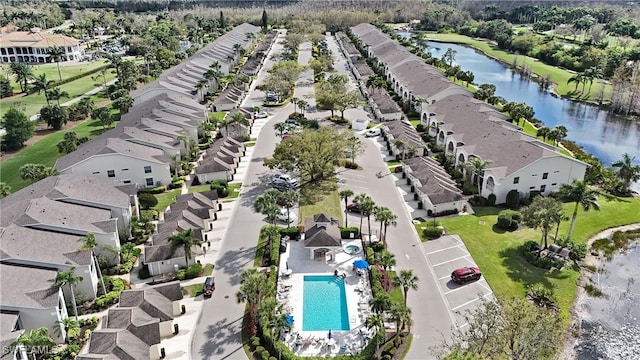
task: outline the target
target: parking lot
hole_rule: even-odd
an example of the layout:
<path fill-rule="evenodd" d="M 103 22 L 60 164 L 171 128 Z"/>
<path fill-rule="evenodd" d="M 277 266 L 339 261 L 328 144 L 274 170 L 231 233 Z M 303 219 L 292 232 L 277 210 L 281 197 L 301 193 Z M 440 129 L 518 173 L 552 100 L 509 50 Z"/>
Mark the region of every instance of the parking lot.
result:
<path fill-rule="evenodd" d="M 493 300 L 493 293 L 483 276 L 480 280 L 470 282 L 460 285 L 451 280 L 451 272 L 462 267 L 472 267 L 477 266 L 460 238 L 456 235 L 446 235 L 434 240 L 422 244 L 423 248 L 438 281 L 439 288 L 451 311 L 458 327 L 466 326 L 466 322 L 464 316 L 467 311 L 472 311 L 480 303 L 480 297 Z"/>

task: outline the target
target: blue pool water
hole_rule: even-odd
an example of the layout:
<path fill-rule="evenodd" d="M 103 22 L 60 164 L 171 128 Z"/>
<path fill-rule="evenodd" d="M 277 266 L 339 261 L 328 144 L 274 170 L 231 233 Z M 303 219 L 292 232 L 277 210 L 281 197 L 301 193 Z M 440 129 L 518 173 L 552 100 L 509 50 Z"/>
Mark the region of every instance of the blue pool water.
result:
<path fill-rule="evenodd" d="M 350 330 L 349 321 L 344 281 L 342 278 L 333 276 L 305 276 L 303 290 L 303 320 L 302 324 L 303 331 L 338 330 Z"/>

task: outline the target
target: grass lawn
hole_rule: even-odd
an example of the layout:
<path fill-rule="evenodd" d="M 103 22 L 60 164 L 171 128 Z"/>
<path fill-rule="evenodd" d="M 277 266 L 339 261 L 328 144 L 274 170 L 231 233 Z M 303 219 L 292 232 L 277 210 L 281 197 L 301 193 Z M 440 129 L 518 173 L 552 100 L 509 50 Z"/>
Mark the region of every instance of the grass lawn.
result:
<path fill-rule="evenodd" d="M 57 150 L 56 144 L 62 140 L 66 131 L 61 131 L 50 134 L 34 144 L 23 149 L 11 158 L 0 163 L 0 180 L 7 183 L 11 187 L 11 191 L 14 192 L 29 185 L 29 181 L 22 180 L 19 174 L 19 170 L 22 165 L 29 163 L 40 163 L 49 166 L 53 166 L 58 158 L 62 156 Z M 99 121 L 95 120 L 86 120 L 67 131 L 73 131 L 77 133 L 79 137 L 94 137 L 100 134 L 104 131 Z"/>
<path fill-rule="evenodd" d="M 299 205 L 300 203 L 299 216 L 299 222 L 303 223 L 305 219 L 319 213 L 325 213 L 337 219 L 342 225 L 342 214 L 341 203 L 338 194 L 338 188 L 336 178 L 332 177 L 318 182 L 313 183 L 303 184 L 300 190 Z"/>
<path fill-rule="evenodd" d="M 519 297 L 525 295 L 527 285 L 540 284 L 554 291 L 565 326 L 569 324 L 569 309 L 575 298 L 577 289 L 576 281 L 579 275 L 579 269 L 574 266 L 560 272 L 552 272 L 529 265 L 520 254 L 517 247 L 528 240 L 540 241 L 540 231 L 523 227 L 515 232 L 505 232 L 494 228 L 498 214 L 502 209 L 489 207 L 483 208 L 474 208 L 477 214 L 443 219 L 439 221 L 446 229 L 448 233 L 460 235 L 496 295 L 506 297 Z M 590 237 L 607 228 L 638 222 L 637 214 L 640 210 L 640 199 L 631 199 L 599 196 L 601 211 L 579 212 L 573 237 L 575 241 L 583 243 Z M 560 234 L 566 235 L 570 222 L 561 223 Z M 563 204 L 568 217 L 572 214 L 574 204 Z M 416 224 L 417 233 L 425 223 Z"/>
<path fill-rule="evenodd" d="M 188 193 L 202 192 L 210 190 L 210 184 L 206 184 L 202 185 L 192 186 L 188 188 Z"/>
<path fill-rule="evenodd" d="M 219 121 L 223 120 L 227 113 L 228 112 L 222 111 L 218 112 L 214 112 L 209 114 L 209 120 L 212 121 Z"/>
<path fill-rule="evenodd" d="M 37 114 L 46 103 L 45 97 L 43 92 L 39 93 L 41 94 L 35 93 L 24 96 L 17 96 L 7 99 L 0 100 L 0 116 L 3 116 L 10 107 L 14 106 L 24 111 L 27 116 L 31 116 Z M 89 91 L 104 84 L 101 77 L 95 81 L 90 78 L 92 77 L 84 77 L 60 86 L 61 90 L 68 93 L 69 97 L 61 99 L 61 104 L 69 100 L 83 95 Z M 107 72 L 106 77 L 107 82 L 115 79 L 116 75 L 110 72 Z M 53 101 L 50 103 L 54 104 L 57 102 Z"/>
<path fill-rule="evenodd" d="M 541 141 L 543 141 L 542 137 L 537 137 L 537 132 L 538 128 L 535 127 L 531 122 L 527 121 L 526 120 L 524 126 L 523 130 L 525 133 L 537 138 Z M 565 148 L 563 147 L 556 146 L 556 145 L 552 140 L 548 139 L 547 138 L 544 142 L 548 144 L 557 148 L 561 153 L 570 157 L 574 157 L 574 155 Z"/>
<path fill-rule="evenodd" d="M 103 60 L 99 60 L 93 62 L 75 63 L 71 65 L 64 62 L 60 62 L 60 74 L 63 80 L 91 71 L 105 65 L 109 64 L 109 61 Z M 33 65 L 33 75 L 36 77 L 42 74 L 46 75 L 47 79 L 55 82 L 60 80 L 58 72 L 58 68 L 56 63 L 47 63 L 49 64 Z M 20 91 L 20 87 L 18 83 L 15 82 L 15 78 L 10 69 L 9 65 L 3 64 L 0 68 L 4 74 L 8 74 L 11 81 L 14 92 Z"/>
<path fill-rule="evenodd" d="M 250 142 L 246 142 L 244 143 L 246 147 L 251 147 L 255 146 L 256 142 L 254 141 L 248 141 Z"/>
<path fill-rule="evenodd" d="M 543 77 L 549 76 L 553 82 L 557 85 L 555 90 L 558 94 L 572 98 L 596 100 L 601 87 L 605 86 L 605 94 L 604 99 L 609 100 L 611 92 L 611 86 L 598 81 L 594 83 L 589 94 L 582 95 L 579 88 L 578 94 L 574 92 L 575 84 L 567 84 L 568 79 L 574 75 L 572 72 L 549 65 L 545 64 L 534 58 L 526 56 L 512 54 L 498 49 L 487 41 L 471 38 L 463 35 L 455 34 L 444 34 L 428 33 L 427 38 L 431 40 L 469 45 L 481 51 L 490 56 L 509 64 L 512 64 L 516 58 L 519 66 L 525 65 L 533 70 L 533 72 Z"/>
<path fill-rule="evenodd" d="M 181 189 L 175 189 L 159 194 L 155 195 L 158 200 L 158 203 L 153 209 L 159 212 L 163 211 L 171 204 L 175 202 L 175 198 L 181 194 Z"/>
<path fill-rule="evenodd" d="M 404 298 L 403 291 L 401 287 L 393 286 L 393 283 L 397 276 L 395 271 L 389 271 L 389 278 L 391 282 L 391 290 L 389 293 L 390 298 L 393 304 L 394 303 L 404 304 Z"/>
<path fill-rule="evenodd" d="M 204 285 L 203 283 L 201 284 L 197 284 L 185 286 L 181 287 L 183 293 L 188 293 L 191 297 L 195 297 L 204 293 Z"/>
<path fill-rule="evenodd" d="M 233 183 L 228 185 L 229 195 L 229 197 L 233 199 L 238 197 L 241 189 L 242 185 L 241 183 Z"/>

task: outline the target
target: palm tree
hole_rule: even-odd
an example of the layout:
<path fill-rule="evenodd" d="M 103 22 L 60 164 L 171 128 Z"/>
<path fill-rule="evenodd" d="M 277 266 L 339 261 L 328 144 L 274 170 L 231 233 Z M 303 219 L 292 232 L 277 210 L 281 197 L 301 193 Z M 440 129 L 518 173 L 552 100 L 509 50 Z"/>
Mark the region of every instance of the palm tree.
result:
<path fill-rule="evenodd" d="M 68 285 L 70 289 L 75 318 L 78 320 L 77 304 L 76 302 L 74 289 L 76 284 L 82 281 L 83 277 L 75 274 L 75 267 L 71 267 L 70 269 L 66 271 L 58 272 L 55 279 L 54 286 L 55 287 L 59 288 L 63 286 Z"/>
<path fill-rule="evenodd" d="M 271 252 L 272 248 L 273 240 L 274 239 L 280 236 L 280 233 L 277 226 L 273 225 L 266 225 L 268 226 L 263 226 L 260 231 L 260 236 L 261 238 L 265 238 L 267 239 L 267 243 L 265 245 L 269 260 L 271 257 Z"/>
<path fill-rule="evenodd" d="M 623 154 L 623 159 L 612 164 L 612 167 L 618 168 L 618 177 L 623 181 L 624 191 L 628 193 L 629 187 L 631 182 L 640 180 L 640 165 L 633 165 L 635 158 L 626 153 Z"/>
<path fill-rule="evenodd" d="M 34 78 L 34 90 L 38 91 L 38 95 L 42 91 L 44 91 L 45 99 L 47 103 L 47 105 L 50 105 L 50 99 L 48 90 L 50 85 L 52 84 L 52 81 L 47 80 L 46 74 L 43 73 Z"/>
<path fill-rule="evenodd" d="M 339 192 L 339 197 L 344 200 L 345 206 L 345 211 L 344 209 L 345 215 L 345 227 L 348 227 L 348 209 L 347 211 L 348 202 L 349 198 L 354 195 L 353 191 L 349 189 L 344 189 Z"/>
<path fill-rule="evenodd" d="M 90 231 L 86 236 L 79 238 L 78 241 L 82 242 L 81 250 L 91 250 L 93 259 L 96 265 L 103 292 L 105 296 L 107 293 L 103 277 L 101 270 L 100 265 L 95 254 L 95 250 L 98 245 L 95 235 Z"/>
<path fill-rule="evenodd" d="M 575 206 L 571 220 L 570 228 L 567 236 L 567 240 L 570 240 L 573 232 L 580 204 L 585 212 L 591 209 L 598 210 L 600 209 L 597 199 L 597 192 L 589 188 L 584 181 L 574 180 L 574 182 L 570 184 L 562 184 L 560 188 L 560 194 L 566 199 L 575 202 Z"/>
<path fill-rule="evenodd" d="M 538 137 L 542 137 L 544 142 L 546 142 L 548 136 L 549 136 L 551 129 L 548 127 L 539 127 L 541 128 L 537 129 L 536 136 Z"/>
<path fill-rule="evenodd" d="M 402 156 L 401 158 L 404 159 L 404 151 L 405 145 L 404 141 L 400 140 L 396 140 L 394 143 L 395 147 L 399 150 Z"/>
<path fill-rule="evenodd" d="M 396 336 L 398 336 L 400 332 L 404 327 L 404 323 L 408 320 L 411 320 L 411 310 L 405 305 L 393 303 L 389 310 L 390 319 L 395 323 L 396 327 Z"/>
<path fill-rule="evenodd" d="M 63 55 L 65 55 L 65 51 L 63 47 L 55 46 L 54 47 L 50 47 L 47 51 L 51 59 L 55 62 L 56 62 L 60 81 L 62 80 L 60 68 L 59 64 L 62 59 Z"/>
<path fill-rule="evenodd" d="M 178 248 L 183 248 L 185 255 L 185 262 L 187 268 L 189 265 L 189 260 L 191 257 L 191 247 L 196 246 L 200 244 L 199 240 L 193 237 L 193 229 L 191 228 L 185 231 L 179 232 L 169 237 L 170 247 L 170 252 L 172 256 Z"/>
<path fill-rule="evenodd" d="M 378 255 L 377 260 L 378 264 L 382 267 L 385 273 L 385 277 L 388 277 L 388 271 L 393 267 L 396 265 L 395 255 L 385 250 L 386 251 L 383 251 Z"/>
<path fill-rule="evenodd" d="M 362 234 L 363 219 L 366 215 L 369 223 L 369 235 L 371 235 L 370 220 L 370 216 L 375 206 L 375 204 L 371 198 L 365 193 L 361 193 L 354 198 L 353 202 L 359 206 L 360 210 L 360 222 L 359 233 Z"/>
<path fill-rule="evenodd" d="M 244 114 L 239 112 L 235 112 L 231 117 L 227 126 L 229 125 L 238 124 L 248 127 L 250 127 L 251 123 L 249 119 L 248 120 Z M 249 132 L 250 132 L 250 128 L 249 128 Z M 227 135 L 228 137 L 228 132 Z"/>
<path fill-rule="evenodd" d="M 290 227 L 290 209 L 295 205 L 298 200 L 299 197 L 297 192 L 293 190 L 286 190 L 288 191 L 281 192 L 278 197 L 278 203 L 283 204 L 284 204 L 284 206 L 287 210 L 287 227 Z"/>
<path fill-rule="evenodd" d="M 270 283 L 265 275 L 257 270 L 256 268 L 252 268 L 245 271 L 241 274 L 240 289 L 236 294 L 237 301 L 240 303 L 247 303 L 249 310 L 249 317 L 251 321 L 250 332 L 255 334 L 256 310 L 261 304 L 264 299 L 275 292 L 274 284 Z"/>
<path fill-rule="evenodd" d="M 482 175 L 484 170 L 491 162 L 487 160 L 487 161 L 481 159 L 477 157 L 473 157 L 467 161 L 464 165 L 465 170 L 469 172 L 470 177 L 472 184 L 475 180 L 478 190 L 478 194 L 481 195 Z"/>
<path fill-rule="evenodd" d="M 279 132 L 279 136 L 282 137 L 284 133 L 284 132 L 287 128 L 287 124 L 283 122 L 278 122 L 274 124 L 274 129 Z"/>
<path fill-rule="evenodd" d="M 453 61 L 455 61 L 455 55 L 457 52 L 457 51 L 451 48 L 448 48 L 442 57 L 443 62 L 446 62 L 450 68 L 451 66 L 452 68 Z"/>
<path fill-rule="evenodd" d="M 62 329 L 64 329 L 66 334 L 69 330 L 69 329 L 74 328 L 80 328 L 79 321 L 76 320 L 68 317 L 61 320 L 57 320 L 55 324 L 54 333 L 57 336 L 61 337 L 62 335 Z"/>
<path fill-rule="evenodd" d="M 385 207 L 376 207 L 374 210 L 374 217 L 376 221 L 380 222 L 380 233 L 383 240 L 384 245 L 385 249 L 387 248 L 386 235 L 387 226 L 391 224 L 391 225 L 396 226 L 397 224 L 397 216 L 389 209 Z"/>
<path fill-rule="evenodd" d="M 265 215 L 270 222 L 275 225 L 275 221 L 280 213 L 280 208 L 277 204 L 277 198 L 278 194 L 274 194 L 271 190 L 276 191 L 274 192 L 279 193 L 278 190 L 272 189 L 267 191 L 263 194 L 257 197 L 254 203 L 254 210 L 264 215 Z"/>
<path fill-rule="evenodd" d="M 291 100 L 291 102 L 294 106 L 294 113 L 298 112 L 297 111 L 297 106 L 298 102 L 300 99 L 296 97 L 292 97 Z"/>
<path fill-rule="evenodd" d="M 377 315 L 381 315 L 385 312 L 390 308 L 392 303 L 390 298 L 387 293 L 383 292 L 376 294 L 373 298 L 369 300 L 369 304 L 371 308 Z"/>
<path fill-rule="evenodd" d="M 585 81 L 584 75 L 581 73 L 579 73 L 571 77 L 567 80 L 567 84 L 574 83 L 575 83 L 575 87 L 574 92 L 577 92 L 577 88 L 581 83 Z"/>
<path fill-rule="evenodd" d="M 46 327 L 43 327 L 31 330 L 23 333 L 10 344 L 14 347 L 19 346 L 24 347 L 28 353 L 32 355 L 34 360 L 44 359 L 48 357 L 51 351 L 42 351 L 42 349 L 48 349 L 52 350 L 56 343 L 50 336 Z"/>
<path fill-rule="evenodd" d="M 49 91 L 47 91 L 49 99 L 57 101 L 57 105 L 60 106 L 60 99 L 64 97 L 64 98 L 68 98 L 69 96 L 68 92 L 62 91 L 59 87 L 55 87 Z"/>
<path fill-rule="evenodd" d="M 401 270 L 397 277 L 393 281 L 393 285 L 399 287 L 403 288 L 404 298 L 404 304 L 406 308 L 407 302 L 407 295 L 409 289 L 416 290 L 418 289 L 418 284 L 419 280 L 417 276 L 413 272 L 412 270 Z"/>
<path fill-rule="evenodd" d="M 307 101 L 300 99 L 299 101 L 298 99 L 297 105 L 300 110 L 300 113 L 304 115 L 304 113 L 306 109 L 309 105 Z"/>
<path fill-rule="evenodd" d="M 368 329 L 372 329 L 375 328 L 376 332 L 375 339 L 377 343 L 377 348 L 379 349 L 382 343 L 378 338 L 381 332 L 380 329 L 382 329 L 384 325 L 384 320 L 382 315 L 378 314 L 374 315 L 372 315 L 366 318 L 365 323 L 365 324 Z"/>

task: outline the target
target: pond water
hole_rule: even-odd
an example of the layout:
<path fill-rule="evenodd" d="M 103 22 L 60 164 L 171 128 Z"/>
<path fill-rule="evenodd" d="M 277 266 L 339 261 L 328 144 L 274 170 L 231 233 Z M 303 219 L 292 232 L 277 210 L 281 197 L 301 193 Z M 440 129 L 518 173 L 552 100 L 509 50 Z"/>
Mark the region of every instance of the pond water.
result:
<path fill-rule="evenodd" d="M 637 240 L 626 252 L 616 254 L 612 260 L 603 264 L 604 272 L 592 275 L 595 285 L 605 293 L 606 297 L 594 297 L 588 296 L 579 304 L 578 312 L 582 314 L 581 335 L 575 348 L 577 360 L 613 359 L 638 359 L 640 352 L 640 282 L 638 278 L 637 266 L 640 262 L 640 244 Z"/>
<path fill-rule="evenodd" d="M 563 124 L 568 130 L 567 139 L 572 141 L 584 148 L 587 152 L 594 155 L 607 165 L 621 159 L 624 152 L 636 157 L 636 163 L 640 164 L 640 120 L 634 117 L 625 117 L 601 110 L 596 107 L 575 102 L 555 97 L 549 92 L 543 89 L 534 81 L 520 75 L 499 62 L 462 45 L 444 43 L 430 42 L 425 50 L 430 52 L 433 56 L 439 58 L 450 48 L 456 51 L 454 64 L 460 65 L 464 71 L 471 70 L 474 74 L 476 84 L 488 83 L 496 85 L 496 94 L 510 101 L 523 102 L 533 107 L 535 111 L 535 117 L 544 123 L 548 128 Z M 634 184 L 634 189 L 640 192 L 640 184 Z M 399 33 L 408 37 L 411 33 Z"/>

